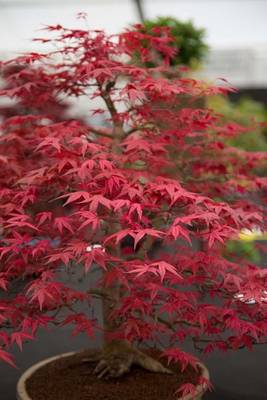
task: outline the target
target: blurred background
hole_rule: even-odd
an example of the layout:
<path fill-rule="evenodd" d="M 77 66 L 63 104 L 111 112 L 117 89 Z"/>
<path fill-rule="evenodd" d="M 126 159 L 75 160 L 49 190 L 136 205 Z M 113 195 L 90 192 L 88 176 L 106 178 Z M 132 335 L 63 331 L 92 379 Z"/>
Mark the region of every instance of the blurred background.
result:
<path fill-rule="evenodd" d="M 235 86 L 250 94 L 256 99 L 267 102 L 267 26 L 266 22 L 267 0 L 123 0 L 0 0 L 0 58 L 3 59 L 21 51 L 38 49 L 38 44 L 30 42 L 32 38 L 41 35 L 39 30 L 43 25 L 60 23 L 72 27 L 80 25 L 76 18 L 77 12 L 86 12 L 88 16 L 88 24 L 90 28 L 100 28 L 112 33 L 117 32 L 133 23 L 139 22 L 141 18 L 150 19 L 160 16 L 169 16 L 184 21 L 192 20 L 195 26 L 205 29 L 205 40 L 210 49 L 203 64 L 202 76 L 212 79 L 223 77 L 227 79 Z"/>

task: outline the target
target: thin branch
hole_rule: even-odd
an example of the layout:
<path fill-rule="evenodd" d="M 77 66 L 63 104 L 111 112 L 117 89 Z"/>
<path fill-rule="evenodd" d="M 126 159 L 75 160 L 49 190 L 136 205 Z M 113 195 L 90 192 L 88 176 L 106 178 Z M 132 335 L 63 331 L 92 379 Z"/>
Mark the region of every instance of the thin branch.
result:
<path fill-rule="evenodd" d="M 145 21 L 145 17 L 143 7 L 142 0 L 134 0 L 134 1 L 136 5 L 139 18 L 142 23 L 146 22 Z"/>
<path fill-rule="evenodd" d="M 128 132 L 127 130 L 126 134 L 127 136 L 137 131 L 148 129 L 154 129 L 157 127 L 153 124 L 148 124 L 150 123 L 146 124 L 131 128 Z"/>
<path fill-rule="evenodd" d="M 89 125 L 88 131 L 91 133 L 93 133 L 99 136 L 106 137 L 112 139 L 112 135 L 98 128 L 97 128 L 90 126 Z"/>
<path fill-rule="evenodd" d="M 103 87 L 99 81 L 97 81 L 98 86 L 100 93 L 101 96 L 104 101 L 109 112 L 112 118 L 114 125 L 116 125 L 117 121 L 116 121 L 118 113 L 118 112 L 111 98 L 110 93 L 111 90 L 115 84 L 115 82 L 110 82 L 110 84 L 107 84 L 105 89 Z"/>
<path fill-rule="evenodd" d="M 157 321 L 163 324 L 173 331 L 175 331 L 175 328 L 174 324 L 166 320 L 161 317 L 156 317 Z"/>
<path fill-rule="evenodd" d="M 125 135 L 125 133 L 123 129 L 123 122 L 119 120 L 118 115 L 119 117 L 119 112 L 118 112 L 110 95 L 110 91 L 111 91 L 115 84 L 115 81 L 111 82 L 108 83 L 104 89 L 103 85 L 98 81 L 97 81 L 101 97 L 102 97 L 111 116 L 113 124 L 112 139 L 113 139 L 112 148 L 111 147 L 112 152 L 116 154 L 120 154 L 122 151 L 121 147 L 120 149 L 120 144 L 122 140 Z"/>
<path fill-rule="evenodd" d="M 165 325 L 172 330 L 175 331 L 175 325 L 180 324 L 184 324 L 190 326 L 199 328 L 200 326 L 199 324 L 191 323 L 185 320 L 176 320 L 172 322 L 168 321 L 161 317 L 157 317 L 157 320 L 161 323 Z"/>
<path fill-rule="evenodd" d="M 201 339 L 197 338 L 193 338 L 194 348 L 200 351 L 202 351 L 205 349 L 197 345 L 197 343 L 215 343 L 222 342 L 222 341 L 226 344 L 227 344 L 227 347 L 230 351 L 233 348 L 226 343 L 224 339 L 207 339 L 203 338 Z M 263 342 L 253 342 L 252 345 L 266 345 L 267 343 L 267 341 Z M 237 348 L 240 349 L 240 350 L 247 347 L 246 345 L 242 345 Z"/>
<path fill-rule="evenodd" d="M 98 288 L 94 288 L 96 289 L 91 289 L 86 292 L 90 295 L 97 296 L 104 298 L 113 302 L 117 301 L 116 300 L 115 298 L 108 293 L 108 291 Z"/>

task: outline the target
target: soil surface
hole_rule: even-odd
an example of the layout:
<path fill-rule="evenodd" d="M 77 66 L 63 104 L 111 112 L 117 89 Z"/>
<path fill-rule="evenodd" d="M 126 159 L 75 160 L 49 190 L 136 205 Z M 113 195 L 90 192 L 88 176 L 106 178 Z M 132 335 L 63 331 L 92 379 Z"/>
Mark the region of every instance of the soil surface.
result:
<path fill-rule="evenodd" d="M 106 381 L 97 379 L 92 373 L 97 363 L 82 363 L 82 359 L 88 357 L 93 351 L 83 351 L 75 355 L 58 360 L 48 364 L 41 368 L 31 377 L 26 382 L 27 390 L 30 396 L 34 400 L 90 400 L 94 399 L 101 400 L 172 400 L 176 397 L 175 393 L 180 386 L 185 383 L 191 383 L 195 384 L 200 373 L 200 370 L 196 370 L 191 367 L 186 368 L 182 374 L 178 364 L 168 366 L 171 369 L 175 372 L 173 375 L 149 372 L 139 367 L 133 367 L 129 373 L 123 377 Z M 159 359 L 159 352 L 151 350 L 145 353 Z M 161 358 L 160 361 L 167 367 L 167 362 L 165 362 L 165 358 Z"/>

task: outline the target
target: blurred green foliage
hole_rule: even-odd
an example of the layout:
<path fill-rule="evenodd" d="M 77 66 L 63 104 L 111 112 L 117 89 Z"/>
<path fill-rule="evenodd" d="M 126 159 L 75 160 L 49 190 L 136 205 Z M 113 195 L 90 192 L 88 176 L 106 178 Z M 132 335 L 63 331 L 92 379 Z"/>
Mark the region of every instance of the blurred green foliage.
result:
<path fill-rule="evenodd" d="M 190 21 L 183 22 L 171 17 L 159 17 L 152 20 L 146 20 L 142 29 L 143 32 L 153 34 L 151 35 L 156 35 L 154 28 L 161 27 L 169 27 L 174 40 L 172 45 L 177 50 L 177 54 L 171 61 L 171 65 L 174 66 L 182 65 L 190 67 L 191 69 L 195 69 L 204 58 L 208 50 L 208 47 L 204 40 L 205 34 L 205 30 L 201 28 L 196 28 L 192 22 Z"/>
<path fill-rule="evenodd" d="M 249 151 L 267 151 L 267 126 L 263 126 L 267 121 L 267 109 L 263 103 L 254 100 L 248 97 L 244 97 L 235 102 L 224 96 L 212 96 L 203 100 L 199 107 L 208 107 L 222 115 L 225 122 L 232 121 L 250 129 L 236 137 L 231 138 L 227 140 L 227 144 Z M 146 20 L 142 32 L 156 35 L 157 31 L 153 28 L 162 27 L 170 27 L 170 32 L 174 39 L 172 46 L 177 49 L 177 54 L 171 61 L 171 66 L 186 66 L 193 70 L 199 66 L 208 52 L 208 47 L 205 41 L 205 30 L 200 28 L 196 28 L 191 21 L 183 22 L 171 17 L 159 17 L 153 20 Z M 236 239 L 227 242 L 224 256 L 229 259 L 235 259 L 242 256 L 251 262 L 259 263 L 261 259 L 261 253 L 257 250 L 255 240 L 247 241 L 240 239 Z M 155 66 L 156 63 L 149 63 L 149 66 Z"/>
<path fill-rule="evenodd" d="M 207 99 L 207 106 L 216 112 L 222 114 L 225 121 L 233 121 L 245 127 L 251 127 L 248 132 L 245 132 L 236 137 L 232 138 L 227 141 L 230 145 L 249 151 L 267 151 L 267 109 L 263 103 L 254 100 L 248 97 L 244 97 L 236 102 L 231 101 L 227 97 L 219 96 L 214 96 Z"/>
<path fill-rule="evenodd" d="M 255 263 L 259 263 L 261 260 L 261 255 L 258 249 L 256 248 L 255 241 L 248 242 L 240 240 L 232 240 L 227 242 L 225 250 L 225 257 L 229 259 L 234 259 L 240 257 L 244 258 L 251 262 Z"/>
<path fill-rule="evenodd" d="M 267 128 L 266 124 L 267 120 L 267 109 L 263 103 L 254 100 L 248 97 L 243 97 L 236 102 L 234 102 L 223 96 L 214 96 L 207 99 L 207 106 L 211 108 L 216 112 L 223 115 L 223 118 L 226 122 L 230 120 L 246 127 L 251 127 L 248 132 L 243 132 L 238 136 L 228 139 L 227 143 L 233 146 L 249 151 L 267 151 Z M 262 237 L 252 238 L 252 234 L 250 240 L 243 238 L 227 241 L 224 256 L 229 259 L 237 259 L 241 257 L 246 259 L 250 262 L 257 263 L 261 263 L 261 255 L 256 246 L 256 240 L 266 240 L 266 234 L 263 234 Z M 261 175 L 266 175 L 266 169 L 263 171 L 257 171 Z"/>

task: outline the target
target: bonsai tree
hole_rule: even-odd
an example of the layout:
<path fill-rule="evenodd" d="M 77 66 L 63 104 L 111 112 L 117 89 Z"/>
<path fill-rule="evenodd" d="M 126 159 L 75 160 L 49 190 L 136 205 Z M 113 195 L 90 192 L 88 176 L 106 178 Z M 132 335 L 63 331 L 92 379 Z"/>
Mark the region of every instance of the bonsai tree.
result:
<path fill-rule="evenodd" d="M 83 97 L 91 114 L 100 113 L 105 119 L 102 127 L 76 120 L 57 120 L 52 110 L 21 114 L 4 119 L 1 128 L 0 156 L 1 208 L 1 262 L 0 283 L 3 293 L 0 303 L 1 348 L 0 358 L 12 364 L 11 348 L 33 338 L 39 328 L 51 324 L 62 326 L 68 324 L 74 325 L 74 333 L 85 332 L 90 339 L 95 331 L 103 332 L 103 348 L 91 358 L 98 361 L 95 373 L 100 378 L 119 377 L 130 371 L 133 363 L 154 372 L 167 373 L 171 372 L 163 364 L 140 350 L 143 343 L 156 343 L 168 359 L 179 363 L 184 367 L 189 364 L 196 365 L 196 358 L 182 350 L 181 343 L 190 336 L 195 347 L 204 351 L 235 349 L 266 343 L 267 324 L 266 303 L 266 271 L 244 261 L 232 262 L 223 257 L 224 243 L 245 228 L 250 229 L 256 225 L 264 228 L 262 218 L 265 203 L 253 200 L 256 193 L 264 199 L 266 178 L 255 177 L 253 168 L 266 161 L 266 154 L 246 152 L 225 146 L 223 138 L 242 129 L 237 124 L 225 123 L 212 110 L 195 108 L 194 103 L 199 97 L 228 91 L 225 87 L 209 87 L 204 83 L 189 79 L 163 77 L 173 56 L 172 39 L 165 30 L 157 37 L 134 30 L 128 30 L 116 36 L 107 36 L 104 32 L 64 28 L 58 25 L 47 28 L 52 37 L 38 39 L 53 46 L 54 50 L 46 53 L 30 53 L 4 63 L 5 67 L 20 66 L 19 71 L 9 75 L 12 86 L 4 88 L 1 94 L 23 104 L 27 99 L 34 111 L 45 86 L 60 101 L 65 98 Z M 74 272 L 81 269 L 88 277 L 97 270 L 101 275 L 96 285 L 91 278 L 85 290 L 77 290 L 61 279 L 62 271 Z M 139 50 L 146 62 L 151 54 L 142 47 L 144 36 L 152 48 L 164 55 L 163 65 L 150 68 L 127 62 Z M 26 83 L 20 81 L 28 67 L 41 71 L 40 78 Z M 180 95 L 191 97 L 192 107 L 174 110 Z M 98 300 L 102 302 L 103 316 L 96 317 L 92 310 Z M 178 388 L 182 395 L 193 389 L 189 383 Z M 80 302 L 88 306 L 88 312 L 77 309 Z M 153 246 L 159 240 L 164 244 L 157 252 Z M 201 249 L 195 248 L 196 241 L 202 241 Z M 165 105 L 155 110 L 155 102 Z M 162 348 L 161 337 L 168 346 Z"/>

